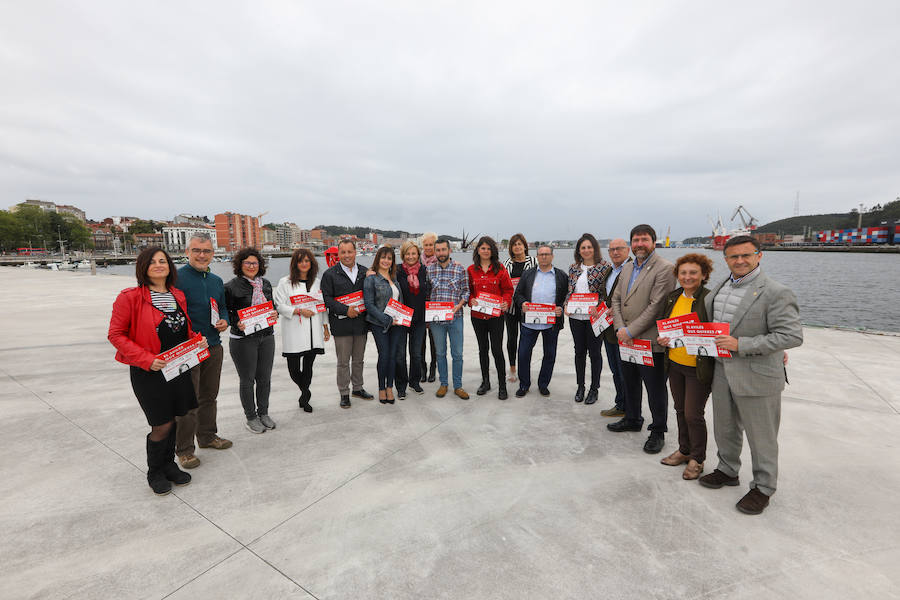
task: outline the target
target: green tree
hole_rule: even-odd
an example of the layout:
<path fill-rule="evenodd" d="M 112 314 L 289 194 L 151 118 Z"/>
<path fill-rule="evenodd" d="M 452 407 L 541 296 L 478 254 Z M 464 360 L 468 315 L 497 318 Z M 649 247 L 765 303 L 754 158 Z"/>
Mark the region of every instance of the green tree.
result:
<path fill-rule="evenodd" d="M 0 250 L 7 251 L 15 250 L 16 248 L 24 246 L 22 225 L 15 215 L 7 211 L 0 211 Z"/>

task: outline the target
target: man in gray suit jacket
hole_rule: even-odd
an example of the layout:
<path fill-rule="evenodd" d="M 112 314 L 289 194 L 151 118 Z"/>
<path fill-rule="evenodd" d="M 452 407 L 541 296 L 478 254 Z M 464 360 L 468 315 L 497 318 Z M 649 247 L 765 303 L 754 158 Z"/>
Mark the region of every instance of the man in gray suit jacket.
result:
<path fill-rule="evenodd" d="M 762 255 L 758 241 L 750 236 L 738 236 L 725 242 L 724 254 L 732 275 L 710 291 L 706 300 L 707 313 L 716 322 L 730 323 L 730 335 L 716 337 L 716 345 L 732 352 L 732 358 L 717 358 L 712 387 L 714 434 L 718 449 L 719 462 L 716 470 L 698 480 L 703 486 L 716 489 L 739 484 L 740 457 L 745 430 L 751 452 L 753 476 L 749 491 L 735 506 L 745 514 L 761 514 L 776 488 L 778 461 L 778 435 L 781 407 L 781 393 L 785 385 L 784 350 L 801 345 L 803 338 L 796 296 L 791 290 L 766 276 L 759 267 Z"/>
<path fill-rule="evenodd" d="M 621 365 L 621 374 L 625 391 L 625 417 L 606 426 L 612 432 L 639 431 L 644 427 L 641 414 L 642 396 L 641 383 L 646 387 L 652 421 L 649 427 L 650 435 L 644 446 L 644 451 L 652 454 L 659 453 L 664 445 L 664 435 L 667 430 L 667 404 L 668 394 L 665 377 L 663 348 L 657 343 L 658 334 L 656 322 L 660 307 L 667 295 L 676 288 L 673 264 L 659 256 L 655 251 L 656 232 L 650 225 L 642 224 L 634 227 L 631 232 L 631 248 L 636 260 L 623 266 L 611 300 L 611 307 L 617 341 L 631 343 L 636 339 L 652 341 L 653 366 L 638 365 L 623 361 Z"/>

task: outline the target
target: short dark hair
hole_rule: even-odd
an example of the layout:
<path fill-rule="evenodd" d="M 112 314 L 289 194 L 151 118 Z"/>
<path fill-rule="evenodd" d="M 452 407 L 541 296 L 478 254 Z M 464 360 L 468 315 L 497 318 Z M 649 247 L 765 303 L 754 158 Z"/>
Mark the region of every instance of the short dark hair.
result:
<path fill-rule="evenodd" d="M 389 273 L 392 280 L 396 279 L 396 268 L 397 266 L 396 257 L 393 246 L 389 244 L 385 244 L 377 250 L 372 263 L 372 270 L 378 273 L 380 268 L 380 259 L 384 256 L 390 256 L 392 260 L 392 264 Z"/>
<path fill-rule="evenodd" d="M 435 246 L 438 244 L 446 244 L 449 249 L 450 244 L 450 240 L 448 238 L 444 237 L 439 237 L 435 242 Z"/>
<path fill-rule="evenodd" d="M 491 252 L 490 256 L 491 270 L 495 274 L 499 272 L 501 265 L 499 261 L 499 252 L 497 244 L 493 238 L 489 236 L 482 236 L 475 245 L 473 251 L 473 263 L 476 267 L 480 267 L 480 258 L 478 250 L 483 245 L 488 245 Z"/>
<path fill-rule="evenodd" d="M 343 244 L 349 244 L 356 248 L 356 244 L 355 244 L 354 240 L 348 237 L 344 237 L 340 239 L 338 243 L 338 247 Z"/>
<path fill-rule="evenodd" d="M 304 257 L 309 259 L 310 263 L 310 268 L 307 275 L 307 292 L 309 290 L 316 277 L 318 270 L 318 262 L 312 252 L 305 248 L 295 249 L 292 254 L 289 267 L 289 277 L 292 285 L 297 285 L 300 281 L 300 272 L 298 264 Z"/>
<path fill-rule="evenodd" d="M 164 254 L 169 267 L 169 272 L 166 278 L 165 283 L 166 288 L 170 289 L 174 286 L 177 279 L 177 273 L 175 265 L 169 254 L 161 247 L 156 246 L 150 246 L 141 251 L 136 260 L 135 267 L 135 271 L 137 282 L 139 286 L 149 286 L 151 282 L 147 272 L 152 261 L 156 254 L 160 252 Z"/>
<path fill-rule="evenodd" d="M 529 253 L 529 248 L 528 243 L 525 237 L 522 233 L 516 233 L 511 236 L 509 240 L 508 245 L 509 254 L 512 259 L 513 255 L 512 250 L 513 245 L 517 242 L 521 242 L 524 247 L 524 254 L 527 256 Z"/>
<path fill-rule="evenodd" d="M 698 265 L 701 270 L 702 280 L 703 284 L 708 282 L 710 275 L 713 270 L 713 263 L 711 259 L 705 255 L 697 253 L 689 253 L 678 258 L 675 264 L 673 271 L 677 279 L 678 272 L 681 265 L 690 263 Z"/>
<path fill-rule="evenodd" d="M 639 224 L 634 227 L 631 231 L 629 238 L 629 242 L 631 242 L 636 234 L 648 234 L 651 238 L 654 243 L 657 241 L 657 235 L 653 227 L 647 224 Z"/>
<path fill-rule="evenodd" d="M 259 265 L 258 276 L 264 276 L 266 272 L 266 261 L 259 251 L 253 247 L 244 247 L 237 252 L 233 257 L 232 262 L 234 275 L 238 277 L 243 277 L 242 264 L 247 258 L 252 256 L 257 258 Z"/>
<path fill-rule="evenodd" d="M 549 249 L 551 254 L 553 254 L 553 247 L 549 244 L 542 244 L 537 247 L 538 253 L 541 248 L 547 248 Z"/>
<path fill-rule="evenodd" d="M 594 260 L 595 264 L 600 264 L 602 257 L 598 241 L 596 239 L 591 233 L 583 233 L 575 245 L 574 256 L 575 263 L 579 265 L 583 262 L 583 260 L 580 254 L 580 247 L 584 241 L 589 241 L 593 247 L 594 253 Z"/>
<path fill-rule="evenodd" d="M 728 239 L 723 248 L 723 254 L 730 247 L 737 245 L 748 243 L 753 244 L 755 250 L 759 251 L 761 247 L 760 242 L 754 237 L 747 235 L 740 235 Z"/>

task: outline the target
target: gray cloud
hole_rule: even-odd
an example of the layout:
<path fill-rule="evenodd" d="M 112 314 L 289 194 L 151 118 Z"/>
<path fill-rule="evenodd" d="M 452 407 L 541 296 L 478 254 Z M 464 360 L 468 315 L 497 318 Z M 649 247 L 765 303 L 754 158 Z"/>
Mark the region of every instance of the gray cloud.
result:
<path fill-rule="evenodd" d="M 119 213 L 166 219 L 178 212 L 270 211 L 269 218 L 310 226 L 321 223 L 369 224 L 388 228 L 484 231 L 504 237 L 519 229 L 533 238 L 574 237 L 586 229 L 604 238 L 624 234 L 635 222 L 648 221 L 677 238 L 706 233 L 706 216 L 743 204 L 764 222 L 790 215 L 798 189 L 803 213 L 836 211 L 893 200 L 899 192 L 900 120 L 896 112 L 900 42 L 892 29 L 900 16 L 900 4 L 887 1 L 856 4 L 809 2 L 726 5 L 715 2 L 654 3 L 392 3 L 388 4 L 275 2 L 226 7 L 218 3 L 8 3 L 0 11 L 0 190 L 7 205 L 32 197 L 79 205 L 95 218 Z"/>

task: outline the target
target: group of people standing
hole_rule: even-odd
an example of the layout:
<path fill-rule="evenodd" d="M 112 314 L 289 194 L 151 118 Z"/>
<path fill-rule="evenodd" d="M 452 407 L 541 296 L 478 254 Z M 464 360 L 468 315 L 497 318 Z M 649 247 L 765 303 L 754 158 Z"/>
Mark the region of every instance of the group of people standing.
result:
<path fill-rule="evenodd" d="M 746 236 L 730 239 L 724 253 L 732 274 L 712 290 L 705 287 L 713 267 L 707 256 L 691 252 L 672 264 L 655 252 L 656 233 L 650 225 L 637 225 L 628 239 L 611 240 L 606 261 L 593 234 L 580 236 L 567 272 L 553 266 L 553 247 L 541 244 L 532 258 L 525 236 L 516 233 L 509 241 L 509 257 L 501 264 L 497 243 L 487 235 L 476 242 L 468 268 L 451 258 L 450 242 L 433 234 L 423 235 L 422 246 L 407 240 L 397 256 L 391 245 L 379 248 L 369 269 L 357 264 L 354 241 L 340 240 L 337 263 L 318 275 L 318 262 L 308 249 L 294 251 L 288 273 L 275 288 L 265 278 L 266 260 L 255 248 L 244 248 L 233 256 L 234 278 L 226 284 L 208 269 L 214 251 L 209 237 L 194 235 L 185 249 L 189 263 L 177 271 L 169 255 L 159 247 L 143 250 L 136 263 L 137 287 L 122 291 L 114 305 L 109 334 L 120 361 L 130 365 L 132 386 L 152 429 L 147 438 L 148 484 L 158 495 L 191 481 L 182 469 L 198 467 L 194 439 L 200 448 L 227 449 L 232 443 L 216 435 L 216 404 L 223 354 L 220 334 L 228 333 L 230 354 L 240 380 L 239 393 L 249 431 L 263 433 L 277 426 L 268 413 L 275 345 L 273 323 L 281 316 L 282 350 L 292 380 L 300 390 L 298 405 L 309 413 L 314 359 L 332 337 L 337 360 L 336 379 L 341 408 L 351 408 L 351 398 L 374 399 L 363 387 L 364 354 L 370 330 L 377 348 L 378 399 L 388 405 L 412 392 L 423 394 L 422 382 L 439 380 L 435 395 L 444 398 L 451 389 L 460 399 L 470 399 L 463 385 L 463 306 L 470 306 L 482 378 L 475 394 L 484 395 L 492 390 L 492 369 L 499 399 L 508 399 L 507 383 L 517 383 L 515 395 L 521 398 L 531 391 L 531 358 L 539 337 L 544 351 L 536 383 L 540 394 L 549 397 L 559 334 L 568 315 L 575 353 L 575 402 L 591 405 L 598 401 L 603 346 L 617 395 L 601 415 L 622 418 L 606 426 L 613 432 L 642 431 L 642 388 L 647 390 L 651 421 L 644 451 L 655 455 L 664 448 L 670 387 L 678 423 L 678 449 L 660 462 L 671 466 L 686 465 L 682 476 L 712 488 L 738 484 L 742 435 L 746 431 L 753 459 L 754 482 L 737 508 L 752 515 L 763 511 L 775 489 L 780 398 L 784 383 L 784 350 L 803 343 L 796 299 L 790 290 L 766 277 L 758 268 L 762 253 L 756 240 Z M 697 313 L 700 321 L 730 323 L 730 333 L 716 338 L 717 347 L 731 351 L 731 358 L 694 357 L 657 332 L 656 320 Z M 208 358 L 167 382 L 160 371 L 166 366 L 160 354 L 198 335 Z M 707 434 L 704 410 L 712 391 L 715 435 L 719 451 L 718 467 L 703 478 Z M 622 361 L 618 347 L 646 339 L 652 346 L 652 365 Z M 266 325 L 248 330 L 238 311 L 263 306 L 269 312 Z M 531 303 L 549 308 L 550 319 L 524 319 Z M 426 321 L 427 302 L 443 303 L 445 318 Z M 573 293 L 593 300 L 588 311 L 568 309 Z M 325 310 L 294 304 L 297 296 L 320 297 Z M 599 332 L 595 323 L 606 308 L 613 324 Z M 392 308 L 400 304 L 412 313 L 405 322 Z M 430 369 L 425 353 L 431 347 Z"/>

